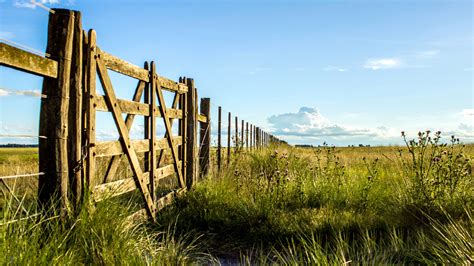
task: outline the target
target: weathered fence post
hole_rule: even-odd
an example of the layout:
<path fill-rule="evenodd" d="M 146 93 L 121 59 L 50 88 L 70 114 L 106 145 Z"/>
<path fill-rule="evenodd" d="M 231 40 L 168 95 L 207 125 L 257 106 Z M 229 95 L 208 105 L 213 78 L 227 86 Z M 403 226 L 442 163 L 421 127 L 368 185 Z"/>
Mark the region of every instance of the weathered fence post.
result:
<path fill-rule="evenodd" d="M 149 102 L 150 100 L 149 107 L 149 134 L 150 132 L 149 141 L 150 153 L 149 158 L 149 162 L 150 170 L 149 168 L 150 176 L 150 192 L 152 200 L 155 205 L 156 202 L 156 184 L 155 180 L 157 167 L 157 162 L 156 139 L 156 122 L 155 111 L 157 110 L 156 101 L 157 96 L 156 93 L 157 87 L 161 84 L 157 84 L 156 71 L 156 64 L 152 60 L 150 67 Z M 170 131 L 168 134 L 172 135 Z"/>
<path fill-rule="evenodd" d="M 96 110 L 95 106 L 96 98 L 96 49 L 96 32 L 93 30 L 89 30 L 88 35 L 87 58 L 87 72 L 85 72 L 86 78 L 86 87 L 87 93 L 84 98 L 86 101 L 85 114 L 87 118 L 85 121 L 86 130 L 85 134 L 87 149 L 86 167 L 87 167 L 85 174 L 85 184 L 89 190 L 93 190 L 92 184 L 95 173 L 95 153 L 96 131 Z"/>
<path fill-rule="evenodd" d="M 70 155 L 68 168 L 69 166 L 70 171 L 69 180 L 75 209 L 77 209 L 82 201 L 83 181 L 83 173 L 81 167 L 83 166 L 82 141 L 83 119 L 82 115 L 83 70 L 84 59 L 83 48 L 84 44 L 83 37 L 84 36 L 82 26 L 81 13 L 76 11 L 74 13 L 74 30 L 72 54 L 70 87 L 69 112 L 69 140 L 68 144 L 70 149 L 69 155 Z"/>
<path fill-rule="evenodd" d="M 222 146 L 221 145 L 221 135 L 222 117 L 222 109 L 220 105 L 218 108 L 218 134 L 217 153 L 217 166 L 219 173 L 221 169 L 221 150 Z"/>
<path fill-rule="evenodd" d="M 235 143 L 234 152 L 235 154 L 239 146 L 239 138 L 238 134 L 239 136 L 238 123 L 238 118 L 239 117 L 235 116 Z"/>
<path fill-rule="evenodd" d="M 187 140 L 187 119 L 188 115 L 187 108 L 187 100 L 188 100 L 185 94 L 182 94 L 181 96 L 180 94 L 178 106 L 182 111 L 182 118 L 179 122 L 178 131 L 179 136 L 181 136 L 182 144 L 180 150 L 180 159 L 182 162 L 181 167 L 182 165 L 182 169 L 183 179 L 187 181 L 187 173 L 185 169 L 186 169 L 187 165 L 187 145 L 188 147 Z M 180 77 L 179 79 L 179 83 L 186 84 L 185 77 Z"/>
<path fill-rule="evenodd" d="M 46 77 L 43 82 L 42 94 L 48 97 L 41 99 L 41 109 L 40 118 L 39 135 L 46 138 L 39 138 L 39 170 L 46 174 L 39 177 L 39 189 L 38 194 L 40 203 L 44 205 L 57 202 L 56 196 L 60 197 L 59 201 L 61 210 L 61 215 L 64 216 L 69 208 L 68 193 L 69 186 L 68 143 L 68 135 L 69 129 L 68 125 L 71 72 L 71 66 L 73 50 L 75 13 L 70 10 L 57 9 L 49 15 L 48 36 L 46 53 L 50 54 L 52 59 L 58 61 L 58 75 L 57 79 Z"/>
<path fill-rule="evenodd" d="M 242 150 L 244 146 L 245 137 L 244 139 L 244 121 L 242 118 L 241 123 L 241 140 L 240 145 L 241 143 L 240 148 Z"/>
<path fill-rule="evenodd" d="M 209 174 L 210 164 L 211 130 L 211 126 L 210 108 L 211 110 L 210 102 L 210 98 L 202 98 L 200 104 L 200 113 L 206 116 L 206 122 L 200 122 L 200 154 L 199 156 L 200 160 L 200 176 L 203 177 Z"/>
<path fill-rule="evenodd" d="M 246 122 L 246 136 L 245 138 L 246 148 L 248 151 L 249 145 L 249 124 L 250 123 Z"/>
<path fill-rule="evenodd" d="M 227 141 L 227 164 L 228 166 L 230 162 L 231 150 L 231 112 L 228 112 L 228 127 L 227 134 L 228 132 Z"/>
<path fill-rule="evenodd" d="M 187 123 L 186 154 L 187 158 L 186 173 L 186 183 L 189 191 L 195 183 L 197 178 L 198 157 L 197 150 L 197 113 L 196 90 L 194 84 L 194 80 L 189 78 L 185 78 L 186 85 L 188 86 L 188 92 L 186 93 L 187 103 Z"/>

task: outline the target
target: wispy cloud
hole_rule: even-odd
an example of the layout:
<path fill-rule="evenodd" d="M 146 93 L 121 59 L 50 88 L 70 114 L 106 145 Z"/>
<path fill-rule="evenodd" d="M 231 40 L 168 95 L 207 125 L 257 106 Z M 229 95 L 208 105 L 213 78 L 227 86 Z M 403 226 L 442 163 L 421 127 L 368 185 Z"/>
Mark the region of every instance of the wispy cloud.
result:
<path fill-rule="evenodd" d="M 15 0 L 13 4 L 15 7 L 22 8 L 28 8 L 35 9 L 37 6 L 34 2 L 41 4 L 59 4 L 59 0 L 37 0 L 33 1 L 23 0 Z"/>
<path fill-rule="evenodd" d="M 325 71 L 331 71 L 344 72 L 348 71 L 348 69 L 336 66 L 327 66 L 322 69 Z"/>
<path fill-rule="evenodd" d="M 1 88 L 0 89 L 0 97 L 13 96 L 13 95 L 22 96 L 41 97 L 42 95 L 40 90 L 9 90 Z"/>
<path fill-rule="evenodd" d="M 260 72 L 272 71 L 271 70 L 273 69 L 270 67 L 257 67 L 248 73 L 251 75 L 254 75 Z"/>
<path fill-rule="evenodd" d="M 0 38 L 3 39 L 13 39 L 15 36 L 12 32 L 4 31 L 0 31 Z"/>
<path fill-rule="evenodd" d="M 394 57 L 392 58 L 376 58 L 368 59 L 364 65 L 364 68 L 374 70 L 392 69 L 401 67 L 402 63 L 401 59 Z"/>
<path fill-rule="evenodd" d="M 439 56 L 440 52 L 439 50 L 426 50 L 424 51 L 420 51 L 415 53 L 415 57 L 419 58 L 420 59 L 430 59 L 435 58 Z"/>

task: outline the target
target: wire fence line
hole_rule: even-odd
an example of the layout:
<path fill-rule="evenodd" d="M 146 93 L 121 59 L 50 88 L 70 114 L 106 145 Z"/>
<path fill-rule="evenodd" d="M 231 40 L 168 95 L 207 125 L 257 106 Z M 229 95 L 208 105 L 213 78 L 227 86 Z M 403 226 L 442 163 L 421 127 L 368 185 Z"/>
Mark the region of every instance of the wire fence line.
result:
<path fill-rule="evenodd" d="M 48 137 L 46 136 L 36 135 L 18 134 L 0 134 L 0 138 L 33 138 L 48 139 Z"/>
<path fill-rule="evenodd" d="M 44 3 L 36 2 L 35 0 L 31 0 L 30 3 L 39 7 L 47 11 L 52 14 L 55 14 L 55 11 L 52 9 L 43 4 Z"/>
<path fill-rule="evenodd" d="M 4 38 L 0 37 L 0 41 L 11 45 L 18 48 L 31 52 L 38 55 L 48 57 L 48 58 L 52 56 L 51 55 L 45 52 L 43 52 L 34 48 L 18 43 Z"/>
<path fill-rule="evenodd" d="M 46 174 L 43 172 L 39 172 L 37 173 L 20 174 L 14 175 L 4 176 L 0 176 L 0 180 L 11 179 L 13 179 L 21 177 L 27 177 L 40 176 Z"/>

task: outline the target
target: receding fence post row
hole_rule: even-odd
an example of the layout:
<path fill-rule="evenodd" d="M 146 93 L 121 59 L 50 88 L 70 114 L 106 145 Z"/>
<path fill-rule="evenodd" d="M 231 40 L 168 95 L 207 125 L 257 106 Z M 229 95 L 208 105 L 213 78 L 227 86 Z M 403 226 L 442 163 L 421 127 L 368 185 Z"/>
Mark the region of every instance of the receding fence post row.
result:
<path fill-rule="evenodd" d="M 62 217 L 71 206 L 68 199 L 70 194 L 82 193 L 82 178 L 80 169 L 81 153 L 81 118 L 82 104 L 81 100 L 82 76 L 82 26 L 79 12 L 55 8 L 55 12 L 50 14 L 48 28 L 48 38 L 46 52 L 50 57 L 58 62 L 58 74 L 57 78 L 44 77 L 42 92 L 47 98 L 42 98 L 41 105 L 39 135 L 46 138 L 39 138 L 39 170 L 46 174 L 39 177 L 39 186 L 38 195 L 40 203 L 45 207 L 52 203 L 59 203 Z M 73 190 L 69 191 L 71 182 Z"/>
<path fill-rule="evenodd" d="M 210 108 L 211 110 L 210 102 L 210 98 L 202 98 L 200 104 L 200 113 L 206 117 L 206 122 L 200 122 L 200 147 L 199 151 L 200 167 L 200 176 L 201 178 L 209 174 L 210 166 L 210 162 L 211 132 L 211 125 Z"/>

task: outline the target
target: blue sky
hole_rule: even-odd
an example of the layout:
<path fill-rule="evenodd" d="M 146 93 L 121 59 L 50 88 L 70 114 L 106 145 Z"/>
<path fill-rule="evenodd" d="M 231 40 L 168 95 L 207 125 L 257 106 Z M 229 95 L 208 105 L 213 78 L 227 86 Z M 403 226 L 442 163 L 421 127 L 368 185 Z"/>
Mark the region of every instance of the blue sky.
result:
<path fill-rule="evenodd" d="M 218 105 L 246 120 L 259 125 L 291 143 L 320 144 L 325 141 L 334 145 L 365 144 L 399 144 L 402 129 L 414 137 L 418 130 L 440 130 L 447 135 L 455 134 L 466 142 L 474 142 L 473 119 L 473 2 L 456 0 L 446 1 L 411 0 L 295 1 L 284 0 L 276 1 L 209 1 L 93 1 L 41 0 L 46 6 L 75 9 L 82 12 L 84 29 L 96 29 L 101 48 L 141 67 L 144 61 L 156 60 L 159 74 L 176 80 L 180 76 L 194 77 L 200 97 L 212 97 L 213 117 L 217 119 L 216 110 Z M 41 78 L 0 67 L 0 135 L 37 134 L 40 101 L 38 97 L 24 96 L 34 94 L 41 89 Z M 25 1 L 0 1 L 0 37 L 41 51 L 45 50 L 48 12 Z M 134 81 L 114 75 L 114 79 L 120 97 L 131 98 Z M 100 138 L 114 137 L 114 124 L 103 114 L 101 119 Z M 29 139 L 0 138 L 0 143 L 37 141 Z M 140 136 L 140 123 L 132 131 Z"/>

